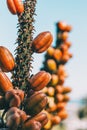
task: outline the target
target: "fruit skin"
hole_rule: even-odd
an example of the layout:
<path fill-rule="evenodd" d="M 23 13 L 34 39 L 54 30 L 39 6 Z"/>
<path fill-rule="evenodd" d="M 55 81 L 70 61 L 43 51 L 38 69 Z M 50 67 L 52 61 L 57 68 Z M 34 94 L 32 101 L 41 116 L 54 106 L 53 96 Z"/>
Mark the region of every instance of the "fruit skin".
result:
<path fill-rule="evenodd" d="M 59 21 L 58 23 L 58 27 L 61 31 L 65 31 L 67 24 L 63 21 Z"/>
<path fill-rule="evenodd" d="M 7 103 L 8 103 L 10 107 L 19 107 L 24 98 L 24 94 L 23 90 L 16 89 L 18 90 L 14 89 L 13 90 L 7 91 L 5 95 L 5 99 Z"/>
<path fill-rule="evenodd" d="M 20 0 L 7 0 L 7 4 L 9 11 L 13 14 L 22 13 L 24 11 L 24 7 L 22 1 Z"/>
<path fill-rule="evenodd" d="M 37 121 L 33 120 L 28 120 L 30 121 L 25 122 L 22 127 L 22 130 L 41 130 L 41 123 Z"/>
<path fill-rule="evenodd" d="M 9 72 L 13 70 L 15 66 L 14 58 L 13 57 L 9 50 L 5 47 L 4 46 L 0 46 L 0 66 L 2 70 L 2 71 L 7 72 Z"/>
<path fill-rule="evenodd" d="M 53 40 L 53 36 L 52 35 L 49 31 L 44 31 L 46 32 L 43 32 L 36 36 L 37 37 L 33 40 L 32 45 L 32 47 L 33 51 L 37 53 L 41 53 L 48 49 L 48 48 L 51 44 Z"/>
<path fill-rule="evenodd" d="M 7 76 L 4 72 L 0 71 L 0 87 L 3 92 L 5 92 L 9 91 L 13 89 L 13 86 L 11 82 Z"/>
<path fill-rule="evenodd" d="M 16 128 L 20 125 L 26 120 L 27 120 L 28 117 L 27 116 L 25 112 L 21 110 L 16 107 L 12 107 L 7 111 L 6 116 L 6 126 L 13 130 L 15 130 L 15 128 Z"/>
<path fill-rule="evenodd" d="M 47 66 L 50 71 L 56 71 L 57 70 L 57 66 L 56 62 L 52 59 L 48 59 L 47 62 Z"/>
<path fill-rule="evenodd" d="M 32 89 L 36 91 L 38 91 L 42 89 L 48 84 L 51 79 L 51 77 L 50 73 L 48 73 L 44 71 L 41 71 L 39 72 L 30 78 L 29 81 Z"/>
<path fill-rule="evenodd" d="M 44 125 L 46 125 L 46 123 L 48 122 L 48 119 L 46 113 L 44 113 L 42 112 L 32 118 L 27 119 L 26 121 L 23 123 L 23 125 L 22 125 L 22 130 L 29 130 L 30 129 L 30 130 L 39 130 L 39 128 L 38 129 L 35 129 L 36 127 L 35 126 L 38 126 L 39 124 L 37 124 L 37 123 L 40 123 L 40 126 L 39 127 L 42 128 Z M 37 125 L 35 125 L 36 123 Z M 35 123 L 35 122 L 37 122 Z M 30 128 L 31 128 L 31 129 Z"/>
<path fill-rule="evenodd" d="M 26 98 L 24 108 L 25 112 L 30 115 L 35 115 L 42 111 L 46 106 L 47 104 L 47 100 L 48 102 L 46 95 L 42 92 L 35 92 L 33 95 L 28 98 Z"/>
<path fill-rule="evenodd" d="M 65 109 L 61 109 L 63 110 L 60 110 L 57 114 L 61 119 L 62 120 L 66 119 L 68 116 L 68 114 L 66 110 Z"/>

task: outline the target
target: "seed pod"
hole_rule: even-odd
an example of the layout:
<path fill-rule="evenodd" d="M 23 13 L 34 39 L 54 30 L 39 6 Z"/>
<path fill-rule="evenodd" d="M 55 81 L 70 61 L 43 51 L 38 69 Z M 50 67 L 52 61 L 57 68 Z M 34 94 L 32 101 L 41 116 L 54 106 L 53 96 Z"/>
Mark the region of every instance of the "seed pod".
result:
<path fill-rule="evenodd" d="M 38 115 L 34 116 L 34 118 L 33 119 L 39 122 L 40 122 L 42 127 L 47 124 L 48 120 L 47 114 L 43 112 L 39 113 Z"/>
<path fill-rule="evenodd" d="M 58 75 L 54 74 L 52 74 L 51 78 L 52 76 L 50 84 L 53 86 L 55 86 L 58 82 L 59 78 Z"/>
<path fill-rule="evenodd" d="M 64 86 L 58 85 L 55 87 L 56 91 L 55 89 L 56 93 L 62 93 L 63 91 L 63 87 Z"/>
<path fill-rule="evenodd" d="M 37 53 L 41 53 L 47 50 L 48 48 L 51 44 L 53 40 L 53 38 L 52 34 L 48 31 L 44 32 L 43 32 L 38 35 L 33 41 L 32 43 L 32 47 L 33 51 Z"/>
<path fill-rule="evenodd" d="M 20 124 L 21 126 L 23 122 L 24 123 L 27 118 L 27 116 L 25 112 L 21 110 L 16 107 L 12 107 L 7 111 L 6 116 L 6 126 L 10 127 L 8 128 L 14 129 L 16 127 L 17 128 Z"/>
<path fill-rule="evenodd" d="M 44 127 L 44 129 L 48 130 L 51 129 L 52 125 L 52 121 L 49 119 L 47 123 Z"/>
<path fill-rule="evenodd" d="M 5 95 L 5 98 L 7 102 L 8 102 L 10 107 L 19 107 L 24 98 L 24 92 L 22 90 L 18 90 L 17 88 L 17 90 L 13 89 L 14 90 L 7 91 Z"/>
<path fill-rule="evenodd" d="M 55 92 L 55 89 L 52 87 L 48 87 L 47 94 L 50 96 L 54 96 Z"/>
<path fill-rule="evenodd" d="M 61 39 L 64 41 L 66 41 L 68 37 L 68 32 L 63 32 L 61 36 Z"/>
<path fill-rule="evenodd" d="M 0 71 L 0 87 L 3 92 L 5 92 L 9 91 L 13 89 L 13 86 L 11 82 L 5 73 Z"/>
<path fill-rule="evenodd" d="M 68 116 L 68 114 L 66 110 L 64 109 L 62 109 L 62 110 L 57 113 L 57 114 L 61 119 L 62 120 L 66 119 Z"/>
<path fill-rule="evenodd" d="M 63 94 L 65 94 L 71 92 L 73 90 L 69 87 L 63 87 Z"/>
<path fill-rule="evenodd" d="M 70 98 L 69 96 L 64 94 L 63 101 L 67 102 L 71 99 Z"/>
<path fill-rule="evenodd" d="M 27 114 L 34 115 L 38 114 L 40 112 L 46 107 L 47 103 L 47 98 L 45 94 L 41 92 L 37 92 L 35 93 L 30 97 L 25 100 L 25 103 L 24 108 L 25 106 L 24 110 L 25 110 Z"/>
<path fill-rule="evenodd" d="M 48 59 L 47 62 L 47 66 L 50 71 L 56 71 L 57 70 L 57 66 L 56 62 L 52 59 Z"/>
<path fill-rule="evenodd" d="M 67 25 L 65 29 L 65 31 L 70 32 L 72 30 L 72 26 L 68 25 Z"/>
<path fill-rule="evenodd" d="M 33 119 L 29 119 L 31 120 L 27 120 L 27 121 L 23 123 L 22 128 L 22 130 L 41 130 L 41 126 L 42 127 L 40 122 L 37 121 Z"/>
<path fill-rule="evenodd" d="M 44 71 L 41 71 L 39 72 L 35 75 L 30 78 L 29 81 L 32 89 L 36 91 L 38 91 L 44 88 L 49 82 L 51 78 L 51 75 L 48 73 Z"/>
<path fill-rule="evenodd" d="M 54 48 L 50 46 L 47 50 L 47 53 L 49 56 L 53 56 L 55 49 Z"/>
<path fill-rule="evenodd" d="M 0 66 L 2 70 L 2 71 L 9 72 L 13 70 L 15 65 L 14 59 L 12 55 L 8 49 L 2 46 L 0 46 Z"/>
<path fill-rule="evenodd" d="M 67 26 L 67 25 L 64 21 L 60 21 L 59 23 L 58 21 L 58 27 L 61 31 L 65 31 L 65 30 Z"/>
<path fill-rule="evenodd" d="M 55 60 L 60 61 L 61 57 L 62 57 L 62 53 L 60 49 L 55 49 L 53 56 Z"/>
<path fill-rule="evenodd" d="M 66 102 L 61 102 L 57 104 L 57 110 L 59 111 L 65 108 L 66 104 Z"/>
<path fill-rule="evenodd" d="M 52 124 L 57 124 L 57 125 L 61 122 L 61 118 L 58 116 L 52 116 L 52 120 L 51 118 L 52 122 Z"/>
<path fill-rule="evenodd" d="M 57 94 L 56 95 L 57 102 L 62 102 L 64 98 L 64 95 L 59 93 Z"/>
<path fill-rule="evenodd" d="M 22 2 L 22 0 L 7 0 L 7 5 L 9 10 L 12 14 L 16 14 L 19 13 L 19 14 L 23 12 L 24 10 L 24 6 Z"/>

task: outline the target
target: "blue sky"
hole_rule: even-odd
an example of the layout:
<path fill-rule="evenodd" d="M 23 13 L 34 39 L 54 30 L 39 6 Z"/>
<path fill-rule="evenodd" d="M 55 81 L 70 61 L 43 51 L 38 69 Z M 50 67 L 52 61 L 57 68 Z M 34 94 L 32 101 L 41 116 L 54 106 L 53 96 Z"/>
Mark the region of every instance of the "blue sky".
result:
<path fill-rule="evenodd" d="M 69 39 L 72 43 L 72 46 L 69 51 L 73 53 L 73 57 L 66 65 L 66 70 L 69 76 L 66 80 L 65 85 L 73 87 L 72 88 L 72 92 L 70 95 L 72 99 L 77 99 L 87 95 L 87 56 L 86 58 L 87 52 L 87 8 L 87 0 L 43 0 L 38 0 L 37 3 L 36 8 L 36 12 L 37 16 L 35 16 L 35 21 L 36 19 L 35 25 L 35 29 L 36 31 L 34 37 L 39 33 L 43 31 L 50 30 L 53 35 L 54 38 L 53 43 L 54 45 L 55 41 L 56 28 L 55 26 L 56 22 L 61 21 L 59 20 L 64 21 L 71 25 L 72 25 L 73 29 L 71 33 L 69 35 Z M 0 0 L 0 45 L 6 46 L 14 55 L 14 50 L 15 46 L 14 44 L 17 37 L 17 27 L 16 29 L 17 21 L 17 17 L 16 15 L 12 15 L 8 10 L 6 3 L 6 0 Z M 44 53 L 42 54 L 34 54 L 34 60 L 33 67 L 34 65 L 33 73 L 34 73 L 38 72 L 41 65 L 42 65 Z"/>

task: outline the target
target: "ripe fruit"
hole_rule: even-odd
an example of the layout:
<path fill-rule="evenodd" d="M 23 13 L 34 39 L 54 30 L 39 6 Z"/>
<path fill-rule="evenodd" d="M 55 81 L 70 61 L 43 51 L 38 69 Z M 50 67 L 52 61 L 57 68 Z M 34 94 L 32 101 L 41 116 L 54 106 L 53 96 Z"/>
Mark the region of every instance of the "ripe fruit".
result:
<path fill-rule="evenodd" d="M 59 23 L 58 21 L 58 28 L 63 31 L 65 31 L 67 25 L 64 21 L 60 21 Z"/>
<path fill-rule="evenodd" d="M 53 56 L 55 50 L 51 45 L 47 50 L 47 54 L 50 56 Z"/>
<path fill-rule="evenodd" d="M 27 118 L 27 116 L 25 112 L 21 110 L 16 107 L 12 107 L 7 111 L 6 116 L 6 126 L 10 128 L 10 129 L 14 129 L 15 128 L 16 129 L 19 125 L 23 125 L 22 124 Z"/>
<path fill-rule="evenodd" d="M 37 53 L 41 53 L 48 49 L 48 48 L 51 44 L 53 40 L 53 38 L 52 34 L 48 31 L 40 33 L 37 37 L 36 35 L 36 37 L 33 41 L 32 43 L 32 47 L 33 51 Z"/>
<path fill-rule="evenodd" d="M 9 72 L 13 70 L 15 65 L 14 59 L 12 55 L 8 49 L 6 47 L 0 46 L 0 66 L 2 70 L 2 71 Z"/>
<path fill-rule="evenodd" d="M 14 90 L 7 91 L 5 95 L 6 102 L 8 102 L 10 107 L 19 107 L 24 98 L 24 92 L 22 90 L 18 90 L 17 88 L 17 90 L 13 89 Z"/>
<path fill-rule="evenodd" d="M 55 49 L 53 56 L 55 59 L 56 60 L 60 61 L 61 57 L 62 57 L 62 53 L 60 49 Z"/>
<path fill-rule="evenodd" d="M 63 120 L 67 118 L 68 116 L 68 114 L 66 110 L 65 109 L 61 109 L 63 110 L 59 111 L 57 115 L 62 119 L 60 120 Z"/>
<path fill-rule="evenodd" d="M 0 87 L 3 92 L 5 92 L 9 91 L 13 89 L 13 86 L 11 82 L 5 73 L 0 71 Z"/>
<path fill-rule="evenodd" d="M 29 81 L 32 89 L 36 91 L 38 91 L 44 88 L 49 82 L 51 78 L 51 75 L 48 73 L 44 71 L 41 71 L 39 72 L 35 75 L 30 78 Z"/>
<path fill-rule="evenodd" d="M 22 1 L 20 0 L 7 0 L 7 4 L 9 11 L 13 14 L 22 13 L 24 11 L 24 7 Z"/>
<path fill-rule="evenodd" d="M 26 108 L 24 108 L 27 114 L 34 115 L 38 114 L 40 112 L 46 107 L 47 103 L 47 98 L 45 94 L 41 92 L 37 92 L 35 93 L 28 98 L 26 98 L 24 107 Z"/>
<path fill-rule="evenodd" d="M 52 86 L 55 86 L 58 82 L 59 78 L 58 75 L 54 74 L 52 74 L 51 82 L 50 82 Z"/>
<path fill-rule="evenodd" d="M 57 67 L 56 62 L 52 59 L 48 59 L 47 61 L 47 65 L 48 69 L 52 71 L 56 71 Z"/>

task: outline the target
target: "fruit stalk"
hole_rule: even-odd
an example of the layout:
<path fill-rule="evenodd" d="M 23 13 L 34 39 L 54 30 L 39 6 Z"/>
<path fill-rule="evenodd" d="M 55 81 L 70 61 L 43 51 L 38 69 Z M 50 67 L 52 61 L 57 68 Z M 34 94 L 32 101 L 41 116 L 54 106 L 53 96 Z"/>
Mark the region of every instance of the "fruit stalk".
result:
<path fill-rule="evenodd" d="M 19 21 L 17 26 L 18 30 L 18 37 L 16 42 L 17 46 L 15 50 L 15 61 L 16 65 L 13 72 L 12 73 L 12 82 L 15 88 L 17 85 L 17 87 L 22 89 L 24 90 L 26 88 L 28 80 L 30 76 L 30 73 L 32 68 L 31 61 L 33 60 L 32 53 L 31 45 L 32 43 L 34 30 L 34 26 L 33 25 L 35 20 L 34 19 L 35 12 L 36 0 L 25 0 L 24 5 L 24 12 L 20 14 L 18 14 L 18 21 Z"/>

